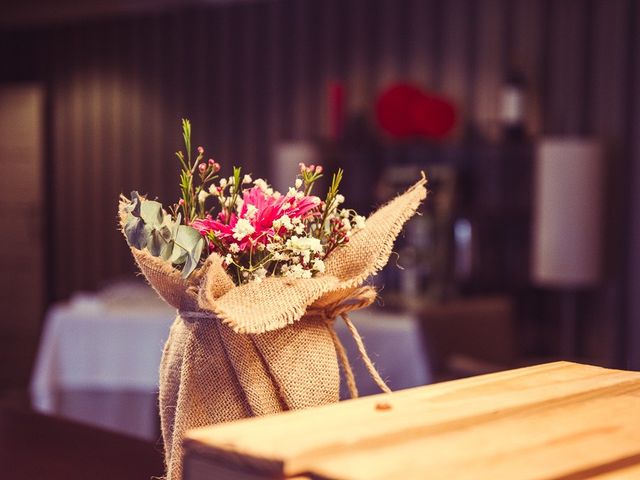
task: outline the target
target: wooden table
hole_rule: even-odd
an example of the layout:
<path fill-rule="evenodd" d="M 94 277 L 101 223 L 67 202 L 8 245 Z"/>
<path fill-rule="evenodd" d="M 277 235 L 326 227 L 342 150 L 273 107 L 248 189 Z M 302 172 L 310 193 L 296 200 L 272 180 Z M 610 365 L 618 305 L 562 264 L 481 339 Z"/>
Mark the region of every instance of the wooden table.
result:
<path fill-rule="evenodd" d="M 640 479 L 640 373 L 614 370 L 565 362 L 557 362 L 364 398 L 318 408 L 235 422 L 191 431 L 185 439 L 185 480 L 211 479 L 214 471 L 229 479 L 288 478 L 302 475 L 314 478 L 367 479 L 553 479 L 572 480 L 592 478 Z"/>
<path fill-rule="evenodd" d="M 7 480 L 147 480 L 154 476 L 160 476 L 163 472 L 163 463 L 161 449 L 150 443 L 122 435 L 30 412 L 7 409 L 0 409 L 0 479 Z"/>

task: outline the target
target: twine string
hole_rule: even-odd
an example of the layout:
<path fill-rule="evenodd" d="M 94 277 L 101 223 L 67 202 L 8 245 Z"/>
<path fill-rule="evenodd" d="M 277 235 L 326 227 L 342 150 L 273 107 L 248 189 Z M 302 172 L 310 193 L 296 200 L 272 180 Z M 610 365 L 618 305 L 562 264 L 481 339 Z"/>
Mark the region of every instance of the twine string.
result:
<path fill-rule="evenodd" d="M 349 318 L 348 313 L 371 305 L 376 297 L 375 289 L 368 287 L 363 287 L 350 292 L 338 301 L 329 305 L 312 307 L 307 308 L 307 315 L 318 316 L 328 324 L 328 328 L 344 375 L 351 398 L 358 398 L 359 394 L 352 368 L 345 349 L 334 328 L 334 324 L 337 318 L 341 317 L 355 342 L 362 360 L 370 376 L 384 393 L 391 393 L 390 389 L 380 375 L 368 354 L 362 338 L 357 329 Z M 189 322 L 200 320 L 216 318 L 214 314 L 206 311 L 188 311 L 178 310 L 180 317 Z"/>
<path fill-rule="evenodd" d="M 362 287 L 351 292 L 344 298 L 330 305 L 322 307 L 308 309 L 307 314 L 320 316 L 329 326 L 329 330 L 345 377 L 351 398 L 358 398 L 359 394 L 357 388 L 353 371 L 344 346 L 335 332 L 334 325 L 336 319 L 341 316 L 355 342 L 362 360 L 370 376 L 384 393 L 391 393 L 391 390 L 381 377 L 374 364 L 367 352 L 363 340 L 354 324 L 349 319 L 348 312 L 364 308 L 372 304 L 376 297 L 376 291 L 370 287 Z"/>

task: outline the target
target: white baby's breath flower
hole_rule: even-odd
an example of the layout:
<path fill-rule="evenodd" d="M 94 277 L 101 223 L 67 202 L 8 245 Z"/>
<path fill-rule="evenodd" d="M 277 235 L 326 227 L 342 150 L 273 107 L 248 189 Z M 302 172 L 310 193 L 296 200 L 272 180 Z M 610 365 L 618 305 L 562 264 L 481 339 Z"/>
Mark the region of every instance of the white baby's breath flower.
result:
<path fill-rule="evenodd" d="M 225 178 L 221 178 L 219 182 L 220 187 L 225 188 L 227 185 L 227 179 Z"/>
<path fill-rule="evenodd" d="M 217 187 L 213 184 L 212 183 L 209 187 L 209 193 L 214 196 L 218 196 L 219 194 L 218 187 Z"/>
<path fill-rule="evenodd" d="M 281 228 L 286 228 L 284 229 L 289 231 L 289 230 L 293 229 L 293 225 L 289 216 L 285 214 L 286 215 L 283 215 L 279 218 L 273 221 L 273 227 L 277 230 Z"/>
<path fill-rule="evenodd" d="M 298 189 L 302 186 L 303 182 L 302 179 L 298 178 L 295 181 L 295 188 Z"/>
<path fill-rule="evenodd" d="M 274 192 L 273 188 L 270 187 L 266 189 L 265 192 L 267 195 L 272 196 L 276 199 L 280 198 L 281 196 L 280 192 Z"/>
<path fill-rule="evenodd" d="M 294 230 L 297 235 L 303 235 L 305 231 L 305 227 L 303 223 L 302 225 L 301 223 L 296 226 L 295 226 Z"/>
<path fill-rule="evenodd" d="M 300 237 L 293 235 L 287 242 L 287 248 L 295 252 L 301 252 L 309 250 L 315 253 L 319 253 L 322 252 L 322 245 L 319 239 L 312 237 Z"/>
<path fill-rule="evenodd" d="M 256 186 L 262 191 L 264 192 L 267 190 L 268 186 L 267 182 L 264 179 L 260 178 L 259 178 L 255 180 L 254 179 L 253 184 Z"/>
<path fill-rule="evenodd" d="M 252 282 L 253 281 L 257 283 L 261 283 L 264 278 L 266 278 L 267 270 L 263 268 L 260 268 L 253 272 Z"/>
<path fill-rule="evenodd" d="M 364 216 L 359 215 L 355 215 L 354 219 L 354 227 L 359 230 L 364 229 L 366 225 L 366 220 Z"/>
<path fill-rule="evenodd" d="M 300 191 L 298 191 L 295 196 L 295 198 L 299 200 L 305 197 L 304 192 Z"/>
<path fill-rule="evenodd" d="M 249 174 L 245 174 L 242 180 L 243 185 L 244 184 L 253 182 L 252 181 L 252 179 L 250 175 Z"/>
<path fill-rule="evenodd" d="M 341 222 L 344 230 L 348 231 L 351 230 L 351 224 L 348 218 L 343 218 Z"/>
<path fill-rule="evenodd" d="M 314 270 L 319 273 L 324 273 L 325 271 L 325 265 L 322 259 L 315 259 L 312 266 L 313 270 Z"/>
<path fill-rule="evenodd" d="M 246 217 L 250 219 L 253 219 L 255 216 L 258 210 L 256 206 L 251 204 L 248 204 L 247 206 Z"/>
<path fill-rule="evenodd" d="M 237 222 L 233 229 L 233 237 L 239 241 L 243 239 L 247 236 L 255 232 L 255 229 L 247 219 L 239 218 Z"/>
<path fill-rule="evenodd" d="M 233 253 L 239 253 L 240 251 L 239 245 L 235 243 L 233 243 L 229 246 L 229 250 Z"/>
<path fill-rule="evenodd" d="M 335 198 L 335 199 L 338 204 L 340 204 L 344 203 L 345 199 L 345 197 L 341 194 L 337 194 Z"/>
<path fill-rule="evenodd" d="M 200 203 L 204 203 L 206 199 L 209 195 L 209 193 L 203 189 L 203 190 L 200 191 L 198 195 L 198 200 Z"/>
<path fill-rule="evenodd" d="M 227 265 L 229 265 L 233 263 L 233 258 L 231 254 L 227 254 L 224 259 Z"/>
<path fill-rule="evenodd" d="M 281 252 L 275 252 L 272 257 L 274 261 L 287 261 L 291 258 L 286 254 Z"/>
<path fill-rule="evenodd" d="M 266 250 L 269 252 L 275 252 L 279 249 L 279 245 L 277 242 L 273 241 L 272 242 L 267 244 L 266 246 Z"/>
<path fill-rule="evenodd" d="M 297 191 L 294 187 L 289 187 L 288 191 L 287 196 L 291 197 L 295 197 L 298 192 Z"/>
<path fill-rule="evenodd" d="M 285 276 L 295 278 L 311 278 L 312 273 L 309 269 L 304 269 L 302 265 L 298 264 L 291 267 L 285 272 Z"/>

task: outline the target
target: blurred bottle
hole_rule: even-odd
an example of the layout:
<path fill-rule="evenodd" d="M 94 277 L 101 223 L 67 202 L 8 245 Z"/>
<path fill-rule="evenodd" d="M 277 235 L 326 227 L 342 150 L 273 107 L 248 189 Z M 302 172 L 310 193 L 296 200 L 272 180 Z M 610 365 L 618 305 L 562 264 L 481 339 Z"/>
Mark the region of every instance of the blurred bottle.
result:
<path fill-rule="evenodd" d="M 500 119 L 502 127 L 502 134 L 504 142 L 522 142 L 526 137 L 525 118 L 526 120 L 526 83 L 523 75 L 512 70 L 506 77 L 502 86 L 500 104 Z"/>

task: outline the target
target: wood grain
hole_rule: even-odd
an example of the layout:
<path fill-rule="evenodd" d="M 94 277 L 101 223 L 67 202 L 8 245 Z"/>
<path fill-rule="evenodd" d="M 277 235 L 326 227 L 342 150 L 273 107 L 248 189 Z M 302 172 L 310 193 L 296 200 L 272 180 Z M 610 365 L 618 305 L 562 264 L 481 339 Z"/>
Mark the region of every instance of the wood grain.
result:
<path fill-rule="evenodd" d="M 229 468 L 287 477 L 305 473 L 328 478 L 359 479 L 412 478 L 535 478 L 539 479 L 580 478 L 638 468 L 640 461 L 640 374 L 564 362 L 558 362 L 371 397 L 318 408 L 247 420 L 191 431 L 185 441 L 186 450 Z"/>

